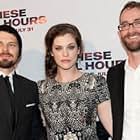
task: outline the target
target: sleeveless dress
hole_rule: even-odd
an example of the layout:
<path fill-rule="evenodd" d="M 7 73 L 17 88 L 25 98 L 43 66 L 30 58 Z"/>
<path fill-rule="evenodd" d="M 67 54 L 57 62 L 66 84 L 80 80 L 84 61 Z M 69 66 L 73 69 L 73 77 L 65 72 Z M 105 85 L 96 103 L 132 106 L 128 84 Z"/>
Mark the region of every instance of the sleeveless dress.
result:
<path fill-rule="evenodd" d="M 98 140 L 96 130 L 97 105 L 105 101 L 110 99 L 110 97 L 106 82 L 104 77 L 95 75 L 94 73 L 84 73 L 81 77 L 71 82 L 65 83 L 58 82 L 54 79 L 50 79 L 48 78 L 45 80 L 38 81 L 39 95 L 40 102 L 40 106 L 44 116 L 46 124 L 46 128 L 48 140 Z"/>

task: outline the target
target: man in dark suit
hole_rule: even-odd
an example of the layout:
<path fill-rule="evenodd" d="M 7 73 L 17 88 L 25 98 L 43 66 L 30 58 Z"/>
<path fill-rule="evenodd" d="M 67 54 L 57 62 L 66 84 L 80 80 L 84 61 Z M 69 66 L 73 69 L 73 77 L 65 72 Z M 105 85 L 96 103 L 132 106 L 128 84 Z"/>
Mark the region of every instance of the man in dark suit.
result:
<path fill-rule="evenodd" d="M 118 27 L 119 31 L 118 32 L 120 39 L 125 50 L 127 55 L 127 59 L 121 63 L 109 69 L 107 76 L 107 81 L 109 89 L 111 96 L 112 109 L 113 117 L 113 140 L 136 140 L 140 139 L 140 132 L 139 134 L 140 126 L 140 73 L 140 2 L 132 1 L 126 4 L 123 8 L 120 14 L 120 24 Z"/>
<path fill-rule="evenodd" d="M 42 131 L 42 124 L 40 114 L 38 107 L 38 91 L 36 83 L 16 73 L 15 70 L 16 67 L 21 58 L 22 46 L 22 41 L 20 36 L 16 30 L 10 26 L 4 25 L 0 25 L 0 139 L 3 140 L 39 140 L 40 135 Z"/>

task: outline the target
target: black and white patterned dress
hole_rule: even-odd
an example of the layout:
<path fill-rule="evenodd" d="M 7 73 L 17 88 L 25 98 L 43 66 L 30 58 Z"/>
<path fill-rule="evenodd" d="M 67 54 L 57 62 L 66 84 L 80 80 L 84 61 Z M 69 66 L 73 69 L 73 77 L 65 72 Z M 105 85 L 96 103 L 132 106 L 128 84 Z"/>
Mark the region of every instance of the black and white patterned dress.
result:
<path fill-rule="evenodd" d="M 48 78 L 44 80 L 38 82 L 39 92 L 40 104 L 46 123 L 46 127 L 48 138 L 48 140 L 98 140 L 96 132 L 96 125 L 97 109 L 97 105 L 106 100 L 110 99 L 109 93 L 105 79 L 101 76 L 98 76 L 92 73 L 84 73 L 81 77 L 71 82 L 66 83 L 62 83 L 58 82 L 54 79 L 50 79 Z"/>

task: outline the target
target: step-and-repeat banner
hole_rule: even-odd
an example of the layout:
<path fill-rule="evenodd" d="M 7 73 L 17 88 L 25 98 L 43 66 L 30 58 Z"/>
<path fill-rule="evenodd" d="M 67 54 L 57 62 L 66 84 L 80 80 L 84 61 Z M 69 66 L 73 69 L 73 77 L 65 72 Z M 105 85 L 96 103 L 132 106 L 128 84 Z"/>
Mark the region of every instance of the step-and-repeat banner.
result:
<path fill-rule="evenodd" d="M 78 69 L 93 72 L 94 72 L 100 75 L 106 76 L 107 69 L 112 66 L 116 65 L 118 63 L 126 57 L 125 53 L 121 45 L 118 35 L 117 27 L 119 23 L 119 17 L 120 11 L 124 5 L 128 0 L 69 0 L 71 1 L 63 0 L 29 0 L 0 0 L 0 24 L 7 24 L 15 27 L 22 37 L 23 41 L 23 50 L 22 59 L 17 69 L 19 73 L 33 80 L 37 81 L 45 78 L 44 65 L 45 46 L 44 45 L 44 37 L 48 29 L 53 25 L 59 23 L 70 23 L 76 25 L 79 29 L 82 35 L 84 44 L 85 50 L 78 65 Z"/>

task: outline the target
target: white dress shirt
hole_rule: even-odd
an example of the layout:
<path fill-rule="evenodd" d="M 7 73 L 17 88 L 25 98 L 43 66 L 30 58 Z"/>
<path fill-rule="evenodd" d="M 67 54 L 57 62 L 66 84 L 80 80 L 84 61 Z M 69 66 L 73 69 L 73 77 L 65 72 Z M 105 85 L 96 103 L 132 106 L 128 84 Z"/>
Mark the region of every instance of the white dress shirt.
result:
<path fill-rule="evenodd" d="M 140 65 L 135 69 L 131 68 L 128 64 L 128 61 L 126 61 L 125 66 L 125 76 L 124 93 L 124 117 L 123 132 L 123 136 L 122 140 L 139 140 L 140 138 L 140 105 Z"/>
<path fill-rule="evenodd" d="M 7 75 L 5 74 L 1 71 L 0 72 L 0 77 L 2 75 L 4 77 L 8 76 L 9 78 L 9 79 L 13 93 L 14 93 L 13 78 L 14 73 L 15 75 L 15 70 L 13 71 Z"/>

